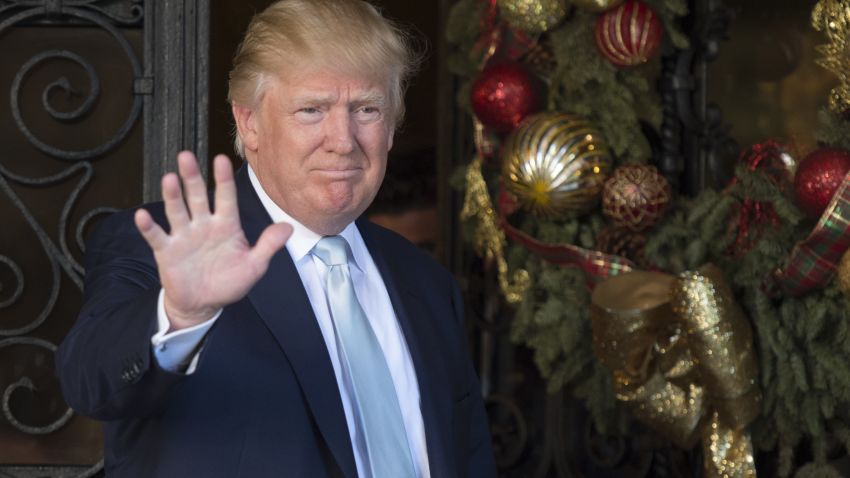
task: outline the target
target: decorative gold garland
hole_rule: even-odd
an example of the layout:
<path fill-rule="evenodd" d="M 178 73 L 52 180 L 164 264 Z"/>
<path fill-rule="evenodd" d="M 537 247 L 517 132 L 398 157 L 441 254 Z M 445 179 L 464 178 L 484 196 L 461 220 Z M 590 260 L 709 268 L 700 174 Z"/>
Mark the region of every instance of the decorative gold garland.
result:
<path fill-rule="evenodd" d="M 511 282 L 508 278 L 508 269 L 504 254 L 506 243 L 505 235 L 500 227 L 482 171 L 482 157 L 478 154 L 469 165 L 466 176 L 466 194 L 461 215 L 462 220 L 476 219 L 476 225 L 474 240 L 474 246 L 478 254 L 490 260 L 495 260 L 497 265 L 499 286 L 504 296 L 509 303 L 514 304 L 519 303 L 530 283 L 530 278 L 527 271 L 520 269 L 515 272 Z"/>
<path fill-rule="evenodd" d="M 835 73 L 840 80 L 841 84 L 832 90 L 829 97 L 829 106 L 835 113 L 842 113 L 850 109 L 850 40 L 850 0 L 820 0 L 815 6 L 812 12 L 812 25 L 818 31 L 825 31 L 829 40 L 829 44 L 816 46 L 816 50 L 823 56 L 817 60 L 817 64 Z"/>

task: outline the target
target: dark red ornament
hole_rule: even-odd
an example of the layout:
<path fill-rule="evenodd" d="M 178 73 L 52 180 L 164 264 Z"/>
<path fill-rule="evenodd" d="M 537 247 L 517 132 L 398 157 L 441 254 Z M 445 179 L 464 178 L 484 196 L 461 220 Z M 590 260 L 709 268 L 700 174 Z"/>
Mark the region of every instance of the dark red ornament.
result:
<path fill-rule="evenodd" d="M 473 84 L 471 94 L 471 101 L 473 110 L 480 121 L 487 127 L 499 133 L 507 133 L 513 130 L 525 117 L 542 109 L 542 98 L 540 82 L 521 63 L 509 61 L 492 64 L 483 70 Z"/>
<path fill-rule="evenodd" d="M 850 169 L 850 152 L 838 149 L 826 148 L 811 153 L 800 162 L 794 180 L 794 187 L 796 195 L 797 203 L 811 218 L 818 219 L 829 204 L 834 194 L 842 182 L 845 176 Z"/>
<path fill-rule="evenodd" d="M 614 64 L 621 67 L 632 66 L 647 62 L 659 49 L 663 32 L 662 25 L 655 12 L 644 3 L 638 0 L 630 0 L 617 7 L 605 12 L 598 17 L 595 28 L 595 38 L 597 47 L 604 57 Z"/>
<path fill-rule="evenodd" d="M 671 189 L 667 180 L 652 165 L 624 165 L 617 168 L 612 176 L 605 182 L 602 193 L 603 214 L 619 226 L 636 232 L 644 230 L 654 225 L 662 217 L 672 197 Z"/>

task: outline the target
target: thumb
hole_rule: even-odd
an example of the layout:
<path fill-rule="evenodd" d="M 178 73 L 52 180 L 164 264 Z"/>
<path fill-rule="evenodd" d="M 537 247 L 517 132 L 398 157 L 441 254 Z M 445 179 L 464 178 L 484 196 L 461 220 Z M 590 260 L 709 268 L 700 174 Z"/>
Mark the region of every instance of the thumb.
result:
<path fill-rule="evenodd" d="M 268 263 L 273 255 L 283 247 L 291 235 L 293 229 L 291 225 L 287 223 L 278 223 L 268 226 L 262 233 L 257 242 L 251 251 L 251 255 L 258 261 L 264 264 Z"/>

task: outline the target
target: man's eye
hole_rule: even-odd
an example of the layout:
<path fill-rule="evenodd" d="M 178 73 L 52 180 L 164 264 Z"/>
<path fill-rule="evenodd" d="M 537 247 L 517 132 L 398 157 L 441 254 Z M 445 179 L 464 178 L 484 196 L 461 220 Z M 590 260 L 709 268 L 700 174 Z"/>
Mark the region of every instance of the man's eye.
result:
<path fill-rule="evenodd" d="M 307 123 L 311 124 L 319 122 L 322 118 L 322 110 L 316 107 L 305 107 L 297 110 L 294 116 L 297 120 L 303 123 Z"/>
<path fill-rule="evenodd" d="M 366 106 L 356 109 L 355 113 L 358 119 L 365 120 L 371 120 L 379 118 L 381 114 L 380 108 L 371 106 Z"/>

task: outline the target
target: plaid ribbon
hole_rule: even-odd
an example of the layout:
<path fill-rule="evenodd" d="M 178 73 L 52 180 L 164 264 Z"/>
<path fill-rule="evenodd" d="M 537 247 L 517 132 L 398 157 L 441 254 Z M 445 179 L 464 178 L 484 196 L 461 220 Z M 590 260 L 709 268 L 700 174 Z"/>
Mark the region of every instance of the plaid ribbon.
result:
<path fill-rule="evenodd" d="M 850 173 L 848 173 L 812 232 L 806 239 L 795 246 L 784 268 L 776 273 L 775 280 L 781 291 L 787 296 L 798 297 L 815 288 L 821 288 L 831 279 L 842 256 L 850 247 Z"/>
<path fill-rule="evenodd" d="M 544 260 L 560 266 L 576 266 L 582 269 L 588 278 L 588 287 L 593 289 L 597 283 L 607 278 L 631 271 L 635 266 L 632 262 L 623 257 L 604 253 L 568 244 L 550 244 L 539 241 L 512 226 L 505 217 L 505 191 L 500 191 L 499 212 L 500 225 L 507 237 L 519 243 Z"/>

